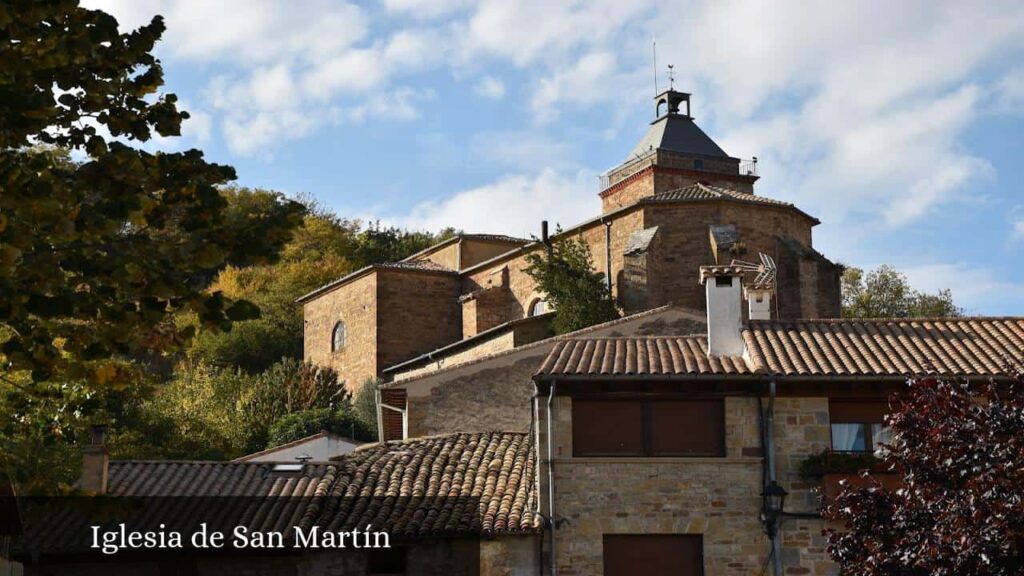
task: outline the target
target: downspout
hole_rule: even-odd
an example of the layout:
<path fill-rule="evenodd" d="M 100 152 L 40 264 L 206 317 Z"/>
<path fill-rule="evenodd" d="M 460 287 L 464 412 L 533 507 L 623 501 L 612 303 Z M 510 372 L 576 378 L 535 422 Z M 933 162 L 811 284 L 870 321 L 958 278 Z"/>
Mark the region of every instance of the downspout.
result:
<path fill-rule="evenodd" d="M 551 380 L 547 408 L 547 459 L 549 508 L 548 514 L 550 541 L 549 547 L 550 555 L 550 576 L 557 576 L 556 538 L 555 534 L 557 527 L 555 512 L 555 480 L 553 464 L 554 456 L 553 451 L 554 447 L 553 430 L 554 409 L 553 402 L 556 386 L 556 380 Z"/>
<path fill-rule="evenodd" d="M 774 377 L 769 380 L 769 393 L 768 404 L 764 419 L 765 431 L 765 458 L 768 482 L 765 486 L 777 480 L 774 435 L 774 407 L 776 396 L 776 381 Z M 771 539 L 771 553 L 773 560 L 773 575 L 782 576 L 781 539 L 779 527 L 782 516 L 775 520 L 774 532 L 769 535 Z"/>
<path fill-rule="evenodd" d="M 613 284 L 612 279 L 611 254 L 611 231 L 612 221 L 601 220 L 605 227 L 605 235 L 606 281 L 609 298 L 611 298 Z"/>
<path fill-rule="evenodd" d="M 382 415 L 382 397 L 379 385 L 375 384 L 375 401 L 378 437 L 378 442 L 384 442 L 384 437 Z"/>

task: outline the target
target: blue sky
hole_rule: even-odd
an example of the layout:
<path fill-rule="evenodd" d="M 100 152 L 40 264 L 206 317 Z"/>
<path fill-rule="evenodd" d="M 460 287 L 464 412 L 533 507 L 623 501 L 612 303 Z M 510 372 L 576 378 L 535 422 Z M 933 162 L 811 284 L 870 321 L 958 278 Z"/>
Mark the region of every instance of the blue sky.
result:
<path fill-rule="evenodd" d="M 815 230 L 815 247 L 834 260 L 867 268 L 890 262 L 905 271 L 916 286 L 930 291 L 947 286 L 971 314 L 1024 314 L 1024 6 L 1019 2 L 865 2 L 810 5 L 803 2 L 654 1 L 640 0 L 541 1 L 387 0 L 370 3 L 327 1 L 88 0 L 84 4 L 113 13 L 126 28 L 162 13 L 169 28 L 157 51 L 166 69 L 166 85 L 193 114 L 182 137 L 154 144 L 165 149 L 201 147 L 210 159 L 237 167 L 240 184 L 311 195 L 341 215 L 433 230 L 449 225 L 469 231 L 530 235 L 544 218 L 570 225 L 598 214 L 597 175 L 623 159 L 653 119 L 651 39 L 657 39 L 660 88 L 666 84 L 665 64 L 675 64 L 676 87 L 693 93 L 693 113 L 699 123 L 730 155 L 760 160 L 759 194 L 791 201 L 823 221 Z"/>

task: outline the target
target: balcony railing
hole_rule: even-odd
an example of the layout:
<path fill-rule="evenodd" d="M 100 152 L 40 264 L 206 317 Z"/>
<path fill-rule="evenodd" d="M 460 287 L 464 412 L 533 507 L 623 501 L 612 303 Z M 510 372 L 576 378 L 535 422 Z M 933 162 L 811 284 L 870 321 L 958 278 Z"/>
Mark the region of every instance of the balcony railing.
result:
<path fill-rule="evenodd" d="M 599 191 L 604 191 L 614 184 L 626 179 L 635 174 L 640 172 L 656 162 L 658 150 L 652 149 L 602 173 L 599 177 Z M 716 168 L 720 160 L 710 158 L 706 160 L 695 157 L 693 165 L 684 167 L 688 169 L 716 174 L 733 174 Z M 738 165 L 738 174 L 745 176 L 758 176 L 758 161 L 755 157 L 750 159 L 741 159 Z M 615 180 L 611 181 L 614 173 Z"/>

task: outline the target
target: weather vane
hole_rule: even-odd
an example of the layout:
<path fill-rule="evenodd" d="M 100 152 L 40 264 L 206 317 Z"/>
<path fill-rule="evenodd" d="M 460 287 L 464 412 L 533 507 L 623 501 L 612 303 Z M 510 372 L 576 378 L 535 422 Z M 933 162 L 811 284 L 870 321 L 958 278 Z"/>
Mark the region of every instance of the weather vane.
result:
<path fill-rule="evenodd" d="M 670 86 L 669 87 L 670 90 L 674 89 L 674 65 L 670 64 L 668 66 L 668 74 Z"/>

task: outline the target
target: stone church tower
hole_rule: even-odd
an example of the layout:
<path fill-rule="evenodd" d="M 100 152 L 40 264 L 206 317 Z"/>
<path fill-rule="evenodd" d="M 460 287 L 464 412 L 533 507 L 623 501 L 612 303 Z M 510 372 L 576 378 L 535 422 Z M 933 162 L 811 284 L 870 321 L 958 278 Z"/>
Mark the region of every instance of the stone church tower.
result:
<path fill-rule="evenodd" d="M 669 90 L 655 98 L 656 120 L 622 163 L 600 177 L 601 215 L 563 231 L 560 238 L 581 237 L 590 248 L 597 272 L 605 273 L 621 312 L 628 315 L 670 304 L 703 312 L 706 298 L 697 277 L 700 265 L 731 263 L 734 259 L 757 261 L 760 253 L 773 257 L 779 269 L 765 312 L 776 318 L 820 318 L 840 315 L 839 268 L 812 248 L 812 229 L 820 221 L 789 203 L 756 195 L 753 188 L 758 178 L 756 161 L 731 157 L 697 126 L 690 112 L 690 94 Z M 370 377 L 390 377 L 431 364 L 467 359 L 526 344 L 549 336 L 551 313 L 531 277 L 525 273 L 527 254 L 543 246 L 527 240 L 495 235 L 463 234 L 398 262 L 374 265 L 326 285 L 299 299 L 304 311 L 306 360 L 335 368 L 353 389 Z"/>

